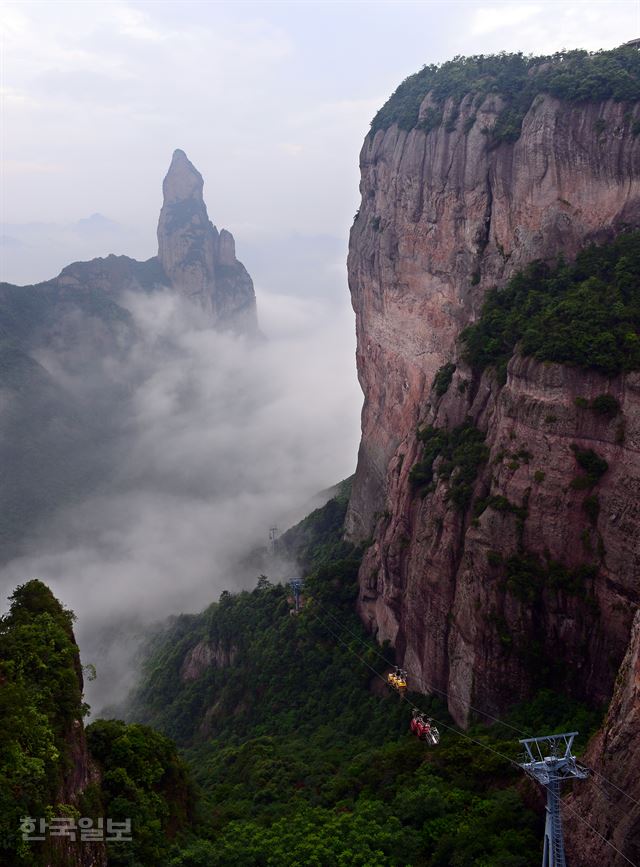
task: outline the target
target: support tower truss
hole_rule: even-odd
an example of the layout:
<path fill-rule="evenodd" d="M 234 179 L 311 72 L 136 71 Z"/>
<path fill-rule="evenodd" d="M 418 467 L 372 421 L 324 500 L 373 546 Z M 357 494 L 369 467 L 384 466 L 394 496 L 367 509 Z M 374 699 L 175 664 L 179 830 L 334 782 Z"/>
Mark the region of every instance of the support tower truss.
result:
<path fill-rule="evenodd" d="M 294 608 L 292 613 L 298 614 L 300 612 L 302 605 L 302 593 L 304 582 L 299 578 L 294 578 L 289 582 L 292 590 L 294 602 Z"/>
<path fill-rule="evenodd" d="M 578 731 L 554 735 L 520 740 L 525 750 L 525 761 L 520 765 L 525 772 L 543 786 L 547 793 L 546 818 L 542 867 L 566 867 L 566 862 L 560 808 L 560 787 L 564 781 L 572 779 L 585 779 L 588 775 L 588 771 L 578 764 L 572 752 L 573 741 Z"/>

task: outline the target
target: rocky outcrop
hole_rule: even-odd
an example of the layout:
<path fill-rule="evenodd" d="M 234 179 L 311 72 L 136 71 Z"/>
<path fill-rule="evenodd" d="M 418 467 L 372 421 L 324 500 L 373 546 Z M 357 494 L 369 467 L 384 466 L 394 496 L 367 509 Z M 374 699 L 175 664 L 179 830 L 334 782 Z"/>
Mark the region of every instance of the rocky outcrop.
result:
<path fill-rule="evenodd" d="M 236 646 L 225 647 L 219 643 L 215 644 L 204 640 L 194 646 L 186 655 L 181 666 L 180 677 L 183 682 L 196 680 L 202 676 L 209 667 L 228 668 L 233 664 L 237 655 L 237 650 Z"/>
<path fill-rule="evenodd" d="M 442 116 L 456 122 L 403 130 L 395 124 L 368 135 L 361 153 L 361 205 L 350 234 L 349 281 L 356 318 L 358 375 L 364 394 L 361 446 L 347 519 L 348 536 L 356 541 L 371 538 L 360 571 L 359 615 L 381 642 L 389 640 L 416 690 L 447 692 L 453 718 L 465 725 L 472 705 L 495 714 L 545 684 L 594 703 L 608 701 L 628 643 L 632 621 L 640 600 L 640 375 L 635 373 L 609 380 L 597 374 L 513 357 L 504 387 L 488 372 L 479 382 L 459 358 L 457 341 L 462 329 L 477 318 L 486 289 L 501 284 L 533 259 L 571 258 L 589 242 L 608 240 L 625 227 L 640 225 L 640 139 L 630 131 L 636 105 L 620 102 L 567 103 L 540 93 L 525 115 L 519 140 L 495 144 L 490 131 L 505 105 L 498 93 L 444 101 Z M 487 504 L 476 514 L 454 508 L 445 481 L 417 495 L 408 476 L 424 450 L 415 433 L 419 425 L 452 428 L 468 418 L 483 433 L 489 455 L 475 482 L 473 495 Z M 577 490 L 571 483 L 579 471 L 572 446 L 596 451 L 610 466 L 594 491 Z M 544 565 L 526 589 L 507 577 L 505 563 L 513 557 Z M 623 413 L 614 420 L 599 418 L 587 408 L 588 400 L 607 391 L 619 399 Z M 449 361 L 458 365 L 446 395 L 438 396 L 432 388 L 437 371 Z M 423 122 L 435 102 L 428 93 L 419 110 Z M 614 702 L 610 714 L 611 725 L 623 725 Z M 592 571 L 578 569 L 588 560 L 598 563 Z M 599 509 L 585 502 L 588 495 L 597 496 Z M 638 777 L 637 752 L 631 762 Z M 610 863 L 586 859 L 583 864 Z"/>
<path fill-rule="evenodd" d="M 61 759 L 61 775 L 55 802 L 59 805 L 68 805 L 77 810 L 82 818 L 86 810 L 87 803 L 94 803 L 91 809 L 96 810 L 96 798 L 100 799 L 101 775 L 99 768 L 89 752 L 84 726 L 82 719 L 78 716 L 66 725 L 64 736 L 65 752 Z M 63 863 L 72 867 L 106 867 L 108 862 L 106 847 L 103 842 L 82 842 L 77 831 L 76 840 L 51 837 L 47 840 L 46 847 L 50 852 L 47 863 Z M 72 663 L 81 694 L 84 688 L 83 676 L 79 653 L 72 630 L 70 636 L 76 649 Z M 57 812 L 54 806 L 54 815 L 64 815 L 63 808 Z"/>
<path fill-rule="evenodd" d="M 172 287 L 199 305 L 219 325 L 240 332 L 255 333 L 257 324 L 253 284 L 245 268 L 236 258 L 234 237 L 224 228 L 220 233 L 209 219 L 203 197 L 203 179 L 182 150 L 176 150 L 163 185 L 164 200 L 158 224 L 158 260 Z"/>
<path fill-rule="evenodd" d="M 219 233 L 209 222 L 202 196 L 203 180 L 182 151 L 176 151 L 164 184 L 165 198 L 159 223 L 159 255 L 142 263 L 126 256 L 113 255 L 68 265 L 56 278 L 31 287 L 0 283 L 0 464 L 3 469 L 0 490 L 0 563 L 16 557 L 24 540 L 33 535 L 35 525 L 46 520 L 66 504 L 94 492 L 115 475 L 114 468 L 121 466 L 125 420 L 143 359 L 151 359 L 154 336 L 148 315 L 154 294 L 187 299 L 171 322 L 179 327 L 184 322 L 259 339 L 253 281 L 236 257 L 233 236 L 224 229 Z"/>
<path fill-rule="evenodd" d="M 203 179 L 182 150 L 176 150 L 163 184 L 164 199 L 158 226 L 158 255 L 142 263 L 126 256 L 111 255 L 86 262 L 77 262 L 65 267 L 57 277 L 33 287 L 19 287 L 0 283 L 0 306 L 10 310 L 15 296 L 27 290 L 40 296 L 42 302 L 35 307 L 46 309 L 47 315 L 34 339 L 51 338 L 64 327 L 66 340 L 71 321 L 86 317 L 88 303 L 93 302 L 93 318 L 96 323 L 110 327 L 116 317 L 109 308 L 115 303 L 126 306 L 126 293 L 172 290 L 194 303 L 204 314 L 204 321 L 222 330 L 253 336 L 258 334 L 255 294 L 252 280 L 245 268 L 236 258 L 234 237 L 225 229 L 219 232 L 209 219 L 203 197 Z M 79 293 L 88 293 L 85 300 Z M 4 330 L 0 319 L 0 333 Z"/>
<path fill-rule="evenodd" d="M 614 694 L 603 728 L 592 741 L 585 757 L 586 764 L 594 768 L 590 780 L 576 787 L 568 805 L 591 825 L 591 830 L 571 812 L 566 817 L 566 835 L 576 863 L 587 865 L 610 865 L 614 867 L 640 863 L 640 779 L 637 772 L 640 752 L 640 611 L 636 613 L 628 649 L 617 678 Z M 618 852 L 605 842 L 603 836 L 614 845 Z"/>
<path fill-rule="evenodd" d="M 57 804 L 70 805 L 82 815 L 85 804 L 84 797 L 89 791 L 95 800 L 95 793 L 99 791 L 101 777 L 97 766 L 89 754 L 84 728 L 81 720 L 75 720 L 66 735 L 66 744 L 65 769 L 56 800 Z M 50 838 L 47 842 L 47 848 L 50 852 L 51 863 L 62 863 L 71 867 L 106 867 L 108 862 L 105 843 L 99 842 L 82 842 L 76 834 L 76 840 Z"/>

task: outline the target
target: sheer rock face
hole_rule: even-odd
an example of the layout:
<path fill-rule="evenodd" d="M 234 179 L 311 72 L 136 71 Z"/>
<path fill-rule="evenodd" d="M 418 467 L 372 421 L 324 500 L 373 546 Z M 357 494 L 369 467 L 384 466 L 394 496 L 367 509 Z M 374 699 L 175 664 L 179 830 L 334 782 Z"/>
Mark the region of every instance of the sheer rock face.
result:
<path fill-rule="evenodd" d="M 226 230 L 219 232 L 209 219 L 203 197 L 203 179 L 182 150 L 176 150 L 163 185 L 164 200 L 158 224 L 158 259 L 172 287 L 196 303 L 220 326 L 242 332 L 256 332 L 257 325 L 253 284 L 245 268 L 236 258 L 234 237 Z"/>
<path fill-rule="evenodd" d="M 416 426 L 438 367 L 451 359 L 457 334 L 477 315 L 486 288 L 506 281 L 514 271 L 536 258 L 551 259 L 561 252 L 569 259 L 589 240 L 603 240 L 617 229 L 640 221 L 640 138 L 630 135 L 629 104 L 612 102 L 575 105 L 540 95 L 526 116 L 519 141 L 489 149 L 483 128 L 490 128 L 503 104 L 498 96 L 489 96 L 475 109 L 471 95 L 463 99 L 455 131 L 447 132 L 444 125 L 428 133 L 416 129 L 406 132 L 394 126 L 366 138 L 361 154 L 361 207 L 350 234 L 349 279 L 356 319 L 358 372 L 365 398 L 362 422 L 363 433 L 357 475 L 347 522 L 352 537 L 365 538 L 371 533 L 375 513 L 383 510 L 389 465 L 399 445 Z M 596 134 L 596 121 L 604 122 L 606 133 Z M 421 117 L 431 105 L 427 95 L 421 109 Z M 454 106 L 446 104 L 443 115 L 448 116 Z"/>
<path fill-rule="evenodd" d="M 56 805 L 70 805 L 79 810 L 82 817 L 83 799 L 92 786 L 99 790 L 101 785 L 101 774 L 98 766 L 89 753 L 83 722 L 81 718 L 76 718 L 66 727 L 65 736 L 67 751 L 56 799 Z M 77 837 L 75 842 L 69 839 L 49 837 L 45 844 L 47 854 L 45 859 L 47 864 L 63 864 L 69 867 L 108 867 L 106 847 L 103 842 L 83 842 Z M 73 665 L 81 690 L 83 689 L 83 677 L 79 654 L 76 650 Z M 54 815 L 63 815 L 57 812 L 54 805 Z"/>
<path fill-rule="evenodd" d="M 592 866 L 608 864 L 614 867 L 640 863 L 640 781 L 638 777 L 638 757 L 640 753 L 640 610 L 635 617 L 628 649 L 617 678 L 614 694 L 603 728 L 591 742 L 585 760 L 595 771 L 587 783 L 576 784 L 570 803 L 571 808 L 587 820 L 598 833 L 591 831 L 571 813 L 566 814 L 566 837 L 576 863 Z M 618 854 L 597 835 L 605 836 L 623 855 Z M 635 804 L 623 792 L 635 800 Z"/>
<path fill-rule="evenodd" d="M 490 148 L 483 129 L 491 126 L 502 105 L 499 97 L 491 94 L 476 108 L 470 95 L 462 101 L 455 130 L 403 131 L 394 126 L 366 137 L 361 156 L 361 206 L 350 235 L 349 278 L 357 329 L 357 366 L 364 397 L 360 453 L 346 525 L 351 539 L 373 538 L 360 570 L 359 615 L 380 641 L 389 640 L 417 690 L 446 690 L 452 715 L 464 725 L 473 706 L 495 713 L 533 692 L 541 681 L 593 702 L 609 700 L 627 645 L 640 594 L 640 373 L 608 381 L 600 375 L 514 357 L 503 388 L 488 374 L 478 383 L 457 356 L 456 341 L 462 329 L 477 317 L 485 291 L 535 259 L 572 258 L 587 242 L 608 240 L 625 226 L 640 226 L 640 138 L 630 134 L 630 118 L 637 107 L 622 103 L 567 104 L 539 95 L 525 118 L 519 141 Z M 476 482 L 473 497 L 500 496 L 515 508 L 488 508 L 475 520 L 448 503 L 446 482 L 422 498 L 411 491 L 408 474 L 423 452 L 415 431 L 422 424 L 451 427 L 468 417 L 485 433 L 490 455 Z M 585 579 L 578 593 L 545 583 L 532 599 L 520 596 L 505 581 L 504 560 L 521 549 L 573 566 L 599 560 L 598 577 Z M 608 461 L 609 469 L 597 487 L 601 512 L 593 519 L 583 503 L 590 492 L 570 487 L 579 472 L 571 445 L 593 449 Z M 609 391 L 622 403 L 623 416 L 609 421 L 575 405 L 576 397 L 588 399 Z M 452 360 L 458 365 L 447 393 L 439 399 L 431 389 L 437 369 Z M 633 774 L 640 780 L 640 753 L 635 753 Z M 585 856 L 587 867 L 605 862 Z M 431 105 L 427 95 L 420 115 Z"/>

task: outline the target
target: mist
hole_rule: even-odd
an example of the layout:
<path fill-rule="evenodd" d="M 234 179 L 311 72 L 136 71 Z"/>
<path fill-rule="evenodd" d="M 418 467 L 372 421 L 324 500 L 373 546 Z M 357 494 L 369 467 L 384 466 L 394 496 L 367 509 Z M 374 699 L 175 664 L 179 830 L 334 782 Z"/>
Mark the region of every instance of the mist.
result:
<path fill-rule="evenodd" d="M 124 696 L 132 675 L 136 643 L 147 625 L 179 611 L 196 611 L 220 594 L 255 582 L 251 553 L 265 543 L 269 527 L 294 522 L 316 492 L 354 472 L 362 397 L 355 377 L 353 313 L 349 307 L 345 265 L 348 229 L 358 204 L 358 154 L 372 117 L 400 82 L 426 63 L 441 62 L 459 54 L 613 47 L 630 38 L 630 4 L 624 0 L 558 0 L 551 16 L 545 3 L 486 4 L 463 0 L 457 4 L 379 2 L 362 11 L 361 4 L 235 4 L 103 2 L 45 4 L 25 1 L 3 9 L 7 73 L 4 91 L 3 195 L 0 210 L 0 277 L 16 283 L 33 283 L 50 277 L 71 261 L 116 252 L 143 259 L 153 255 L 161 192 L 158 180 L 174 147 L 185 147 L 207 180 L 212 215 L 235 234 L 240 257 L 256 283 L 259 324 L 268 340 L 254 345 L 205 327 L 196 313 L 167 294 L 122 299 L 134 316 L 138 339 L 121 355 L 100 355 L 90 327 L 77 322 L 63 348 L 41 347 L 36 358 L 50 379 L 42 378 L 30 429 L 5 421 L 15 395 L 0 391 L 0 444 L 28 437 L 32 462 L 14 472 L 15 489 L 44 502 L 43 516 L 32 517 L 21 553 L 0 567 L 0 595 L 4 598 L 29 577 L 40 576 L 78 616 L 76 629 L 84 661 L 97 664 L 98 678 L 88 692 L 95 710 Z M 71 495 L 59 498 L 55 480 L 73 474 Z M 76 408 L 89 417 L 74 429 Z"/>
<path fill-rule="evenodd" d="M 129 295 L 119 300 L 133 315 L 138 337 L 126 355 L 103 359 L 99 371 L 88 371 L 84 359 L 43 349 L 37 359 L 65 392 L 80 396 L 85 403 L 102 399 L 108 420 L 104 444 L 95 446 L 108 454 L 108 474 L 90 495 L 63 506 L 33 530 L 22 553 L 0 571 L 2 597 L 31 577 L 40 577 L 77 616 L 76 633 L 84 663 L 95 663 L 99 678 L 86 689 L 94 711 L 123 699 L 135 676 L 134 651 L 147 626 L 169 615 L 198 610 L 218 598 L 221 591 L 253 586 L 258 575 L 249 555 L 266 544 L 270 526 L 284 528 L 301 517 L 315 494 L 354 472 L 362 397 L 355 379 L 353 323 L 347 292 L 290 296 L 258 289 L 258 311 L 267 340 L 255 342 L 216 331 L 202 322 L 202 313 L 172 292 Z"/>

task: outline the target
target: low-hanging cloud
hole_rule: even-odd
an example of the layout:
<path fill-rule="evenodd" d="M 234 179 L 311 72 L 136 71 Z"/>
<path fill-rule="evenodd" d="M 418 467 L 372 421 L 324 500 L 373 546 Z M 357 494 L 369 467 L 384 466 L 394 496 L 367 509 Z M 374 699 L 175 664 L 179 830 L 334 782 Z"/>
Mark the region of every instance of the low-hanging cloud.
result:
<path fill-rule="evenodd" d="M 139 337 L 129 354 L 102 365 L 89 387 L 82 364 L 71 364 L 66 350 L 64 370 L 52 352 L 43 350 L 38 359 L 68 392 L 114 394 L 108 411 L 113 419 L 103 445 L 110 455 L 107 478 L 83 498 L 58 510 L 30 539 L 25 553 L 8 564 L 0 574 L 3 596 L 29 577 L 40 576 L 78 616 L 77 633 L 84 661 L 96 663 L 99 675 L 88 696 L 97 708 L 122 698 L 130 682 L 135 641 L 145 626 L 171 614 L 197 610 L 217 598 L 221 591 L 251 585 L 257 576 L 246 563 L 247 554 L 266 543 L 269 526 L 285 526 L 315 493 L 351 473 L 355 463 L 361 398 L 353 372 L 353 322 L 346 303 L 263 294 L 260 307 L 277 336 L 256 344 L 202 325 L 201 314 L 173 293 L 129 296 L 122 302 L 133 314 Z"/>

